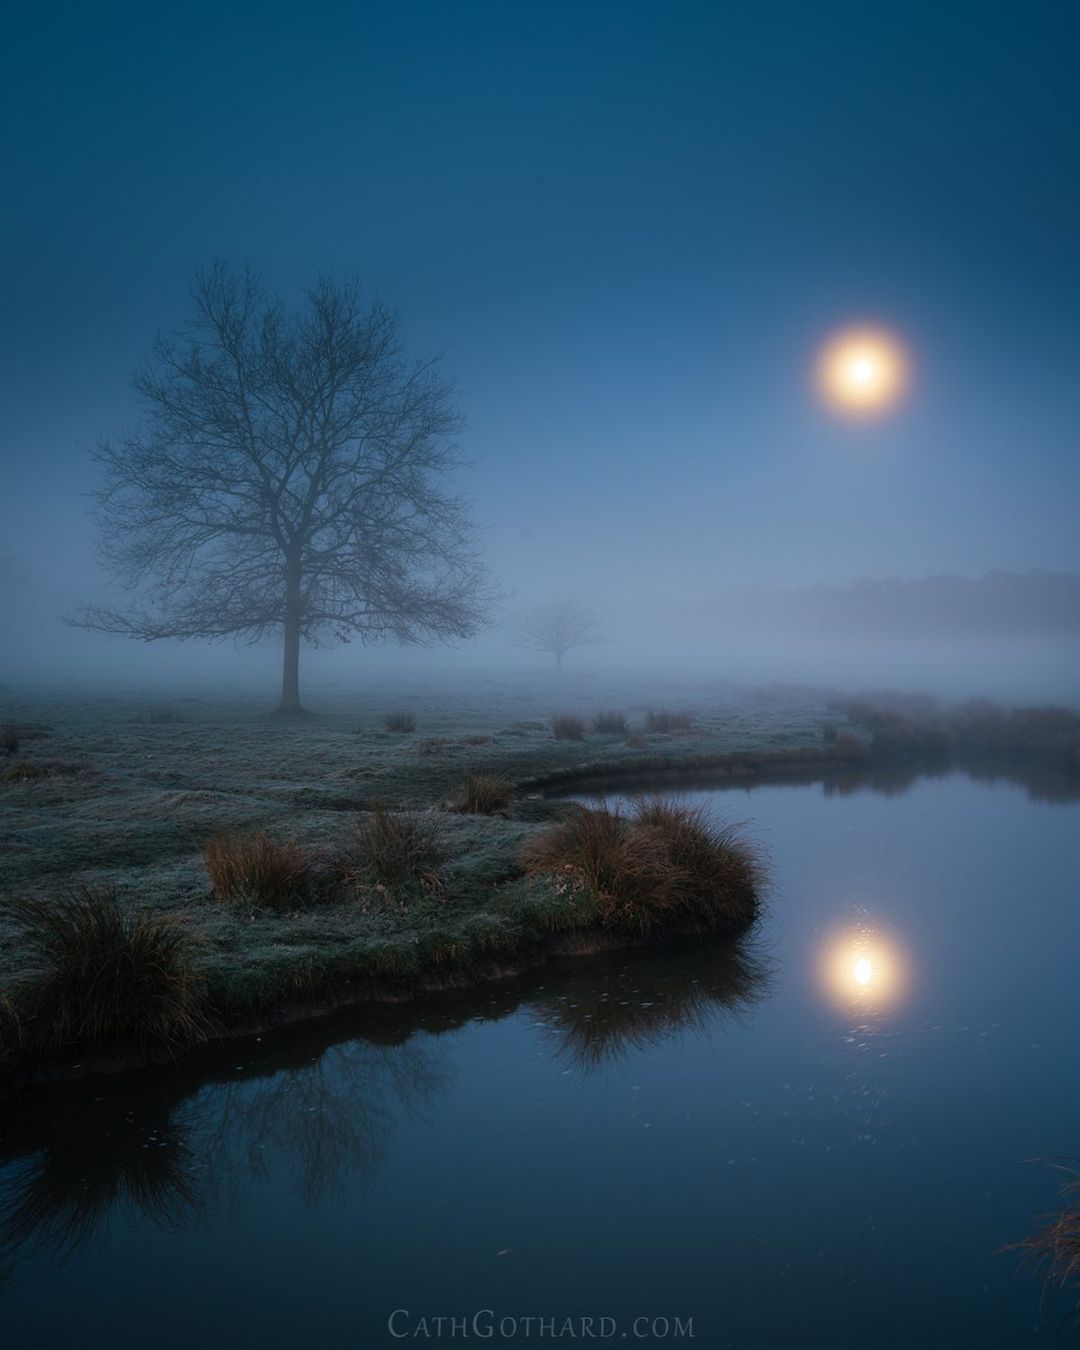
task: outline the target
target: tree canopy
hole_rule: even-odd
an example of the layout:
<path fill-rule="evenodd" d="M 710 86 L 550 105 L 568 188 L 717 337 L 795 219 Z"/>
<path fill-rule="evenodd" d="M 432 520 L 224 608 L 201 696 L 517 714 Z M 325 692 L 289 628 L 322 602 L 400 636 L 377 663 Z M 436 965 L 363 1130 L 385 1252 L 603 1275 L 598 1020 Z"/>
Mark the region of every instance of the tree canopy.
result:
<path fill-rule="evenodd" d="M 88 627 L 145 640 L 238 638 L 250 641 L 281 631 L 284 643 L 282 709 L 298 711 L 300 642 L 342 641 L 424 643 L 472 636 L 484 623 L 492 595 L 463 501 L 448 490 L 446 479 L 461 464 L 455 440 L 462 426 L 450 386 L 432 363 L 408 360 L 395 315 L 376 301 L 366 302 L 356 281 L 317 280 L 298 311 L 289 311 L 249 270 L 238 274 L 219 263 L 194 279 L 194 318 L 182 332 L 158 340 L 151 361 L 134 377 L 145 415 L 135 427 L 102 443 L 95 454 L 104 475 L 97 499 L 103 558 L 125 587 L 124 603 L 90 608 L 77 620 Z"/>

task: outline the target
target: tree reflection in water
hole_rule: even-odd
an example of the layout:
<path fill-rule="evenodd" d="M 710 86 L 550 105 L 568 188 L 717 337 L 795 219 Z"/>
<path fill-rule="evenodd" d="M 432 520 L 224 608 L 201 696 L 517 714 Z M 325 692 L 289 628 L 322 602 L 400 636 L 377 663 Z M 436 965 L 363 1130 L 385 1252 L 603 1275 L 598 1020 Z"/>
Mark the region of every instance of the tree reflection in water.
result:
<path fill-rule="evenodd" d="M 212 1200 L 224 1193 L 237 1198 L 246 1182 L 282 1172 L 291 1173 L 305 1203 L 320 1202 L 351 1175 L 367 1181 L 375 1172 L 399 1113 L 419 1110 L 441 1088 L 445 1076 L 436 1058 L 419 1042 L 391 1048 L 357 1039 L 330 1045 L 309 1026 L 301 1036 L 290 1034 L 265 1060 L 227 1072 L 183 1067 L 146 1071 L 45 1093 L 11 1112 L 0 1135 L 0 1274 L 22 1253 L 63 1261 L 105 1231 L 114 1215 L 142 1218 L 164 1229 L 196 1222 Z"/>
<path fill-rule="evenodd" d="M 196 1105 L 202 1118 L 198 1147 L 214 1182 L 229 1182 L 234 1189 L 246 1179 L 263 1180 L 276 1171 L 291 1171 L 304 1204 L 322 1203 L 335 1194 L 343 1197 L 346 1178 L 367 1182 L 375 1178 L 401 1113 L 419 1114 L 446 1082 L 446 1073 L 432 1053 L 416 1040 L 390 1047 L 358 1039 L 326 1048 L 313 1059 L 310 1046 L 304 1047 L 297 1063 L 278 1069 L 262 1080 L 238 1079 L 210 1089 Z"/>
<path fill-rule="evenodd" d="M 216 1201 L 241 1205 L 249 1183 L 289 1175 L 305 1205 L 321 1204 L 375 1178 L 401 1115 L 420 1115 L 449 1080 L 438 1036 L 478 1021 L 497 1020 L 524 1009 L 554 1037 L 555 1050 L 588 1072 L 685 1030 L 704 1031 L 749 1008 L 768 989 L 765 965 L 745 948 L 706 937 L 664 948 L 640 949 L 562 963 L 556 979 L 547 971 L 479 990 L 451 993 L 411 1005 L 358 1007 L 325 1022 L 292 1027 L 262 1041 L 235 1041 L 178 1065 L 41 1091 L 8 1111 L 0 1135 L 0 1282 L 17 1257 L 63 1260 L 105 1232 L 115 1216 L 142 1220 L 167 1229 L 198 1222 Z"/>
<path fill-rule="evenodd" d="M 0 1261 L 33 1240 L 38 1248 L 64 1258 L 98 1234 L 110 1213 L 119 1210 L 144 1216 L 162 1227 L 176 1227 L 200 1207 L 200 1193 L 186 1130 L 174 1120 L 171 1103 L 142 1104 L 137 1124 L 131 1097 L 122 1095 L 94 1100 L 81 1097 L 42 1118 L 39 1112 L 21 1113 L 5 1126 L 0 1144 L 0 1224 Z"/>

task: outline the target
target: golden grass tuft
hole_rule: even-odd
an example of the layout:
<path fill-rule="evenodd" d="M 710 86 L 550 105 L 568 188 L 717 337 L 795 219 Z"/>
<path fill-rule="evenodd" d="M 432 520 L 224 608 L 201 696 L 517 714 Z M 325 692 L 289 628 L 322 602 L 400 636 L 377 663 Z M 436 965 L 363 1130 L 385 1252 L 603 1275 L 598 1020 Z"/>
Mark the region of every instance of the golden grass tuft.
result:
<path fill-rule="evenodd" d="M 260 906 L 280 910 L 296 909 L 307 897 L 310 878 L 310 865 L 297 840 L 274 841 L 264 832 L 249 834 L 223 832 L 207 841 L 203 849 L 204 861 L 209 874 L 215 898 L 227 904 Z"/>
<path fill-rule="evenodd" d="M 761 849 L 746 837 L 740 826 L 717 821 L 704 808 L 661 797 L 651 797 L 636 803 L 634 821 L 635 827 L 650 834 L 661 846 L 667 865 L 675 872 L 672 884 L 680 908 L 720 922 L 747 923 L 755 917 L 765 882 L 765 865 Z"/>
<path fill-rule="evenodd" d="M 454 803 L 454 809 L 460 813 L 492 815 L 506 810 L 514 796 L 514 784 L 507 779 L 492 775 L 476 773 L 466 775 L 459 794 Z"/>
<path fill-rule="evenodd" d="M 606 925 L 645 932 L 680 919 L 697 919 L 712 926 L 745 927 L 757 916 L 765 873 L 758 851 L 734 827 L 714 823 L 701 810 L 655 797 L 636 804 L 629 816 L 617 807 L 576 808 L 569 817 L 529 842 L 522 856 L 522 865 L 529 874 L 545 874 L 591 894 Z"/>
<path fill-rule="evenodd" d="M 559 883 L 586 891 L 596 901 L 602 921 L 614 927 L 626 927 L 645 931 L 663 922 L 674 905 L 662 852 L 653 837 L 633 829 L 619 808 L 596 808 L 577 807 L 567 818 L 529 842 L 522 855 L 522 865 L 528 874 L 549 874 Z"/>

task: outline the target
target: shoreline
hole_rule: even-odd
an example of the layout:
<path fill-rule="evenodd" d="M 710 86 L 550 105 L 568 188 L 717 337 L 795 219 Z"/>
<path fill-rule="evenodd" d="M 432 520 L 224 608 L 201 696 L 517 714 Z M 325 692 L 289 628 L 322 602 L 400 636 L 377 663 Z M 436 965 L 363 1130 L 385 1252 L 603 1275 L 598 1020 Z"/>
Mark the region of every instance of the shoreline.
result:
<path fill-rule="evenodd" d="M 696 933 L 729 933 L 737 942 L 755 922 L 729 928 L 703 923 L 689 915 L 648 935 L 602 926 L 539 888 L 530 892 L 516 862 L 523 840 L 558 818 L 558 802 L 574 795 L 622 794 L 710 786 L 762 786 L 772 783 L 834 783 L 842 790 L 896 790 L 924 775 L 963 772 L 978 778 L 1008 777 L 1038 797 L 1080 798 L 1080 771 L 1018 744 L 1011 754 L 974 754 L 920 741 L 905 746 L 858 739 L 843 728 L 840 738 L 815 744 L 709 746 L 710 730 L 670 736 L 569 746 L 548 739 L 542 723 L 517 723 L 500 734 L 441 740 L 432 755 L 414 741 L 405 808 L 437 814 L 454 845 L 449 863 L 460 891 L 445 908 L 373 921 L 349 905 L 290 913 L 236 913 L 202 895 L 178 912 L 208 934 L 208 1007 L 214 1026 L 192 1043 L 172 1047 L 129 1042 L 21 1059 L 14 1037 L 6 1066 L 0 1069 L 0 1100 L 24 1088 L 186 1059 L 205 1046 L 327 1016 L 344 1007 L 407 1002 L 446 990 L 475 988 L 520 974 L 556 958 L 659 945 Z M 483 766 L 511 772 L 517 802 L 509 813 L 468 816 L 447 811 L 446 787 L 482 754 Z M 771 719 L 776 738 L 797 734 L 789 715 Z M 172 739 L 176 730 L 140 727 L 140 735 Z M 340 817 L 344 807 L 326 805 L 323 820 Z M 333 729 L 313 721 L 312 729 L 323 737 Z M 400 760 L 386 762 L 399 776 L 406 766 Z M 358 799 L 348 810 L 364 810 L 368 803 Z"/>
<path fill-rule="evenodd" d="M 601 928 L 574 930 L 541 936 L 502 956 L 443 968 L 431 967 L 408 979 L 358 975 L 344 978 L 309 995 L 267 1004 L 223 1024 L 195 1043 L 172 1047 L 162 1045 L 138 1047 L 128 1042 L 41 1060 L 16 1069 L 0 1080 L 0 1104 L 28 1089 L 100 1076 L 109 1076 L 190 1060 L 209 1047 L 325 1018 L 343 1009 L 374 1005 L 404 1005 L 431 995 L 453 991 L 459 992 L 518 977 L 560 959 L 585 958 L 611 952 L 665 947 L 695 936 L 729 937 L 733 944 L 743 940 L 756 924 L 730 931 L 693 921 L 685 921 L 646 935 Z"/>

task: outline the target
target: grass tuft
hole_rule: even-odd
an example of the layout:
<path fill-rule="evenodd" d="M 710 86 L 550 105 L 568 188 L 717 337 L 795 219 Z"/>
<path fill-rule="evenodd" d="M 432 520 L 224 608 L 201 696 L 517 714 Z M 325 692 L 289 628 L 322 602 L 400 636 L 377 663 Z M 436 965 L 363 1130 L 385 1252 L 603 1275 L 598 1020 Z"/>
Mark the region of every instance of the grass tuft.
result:
<path fill-rule="evenodd" d="M 559 890 L 584 891 L 596 902 L 602 921 L 610 925 L 645 930 L 656 926 L 667 917 L 673 902 L 662 853 L 653 837 L 634 830 L 620 809 L 603 806 L 596 809 L 578 807 L 564 820 L 528 843 L 522 855 L 522 865 L 527 873 L 552 875 Z"/>
<path fill-rule="evenodd" d="M 625 714 L 621 710 L 606 709 L 598 711 L 593 717 L 591 725 L 593 733 L 605 735 L 625 735 L 627 731 L 627 722 Z"/>
<path fill-rule="evenodd" d="M 698 809 L 654 797 L 637 804 L 629 816 L 617 807 L 577 808 L 568 818 L 528 843 L 521 859 L 527 873 L 549 875 L 565 888 L 586 892 L 596 901 L 602 921 L 612 926 L 646 932 L 679 919 L 697 919 L 712 926 L 746 927 L 757 915 L 765 873 L 758 853 L 733 827 L 716 824 Z"/>
<path fill-rule="evenodd" d="M 416 729 L 416 719 L 414 714 L 410 712 L 397 712 L 386 715 L 385 726 L 389 732 L 400 733 L 413 733 Z"/>
<path fill-rule="evenodd" d="M 514 795 L 514 783 L 501 777 L 484 774 L 468 774 L 464 779 L 460 793 L 455 802 L 454 809 L 461 813 L 491 815 L 506 810 Z"/>
<path fill-rule="evenodd" d="M 280 910 L 291 910 L 301 905 L 307 896 L 310 877 L 309 864 L 297 840 L 274 841 L 266 833 L 246 834 L 224 832 L 207 841 L 203 849 L 204 861 L 211 880 L 214 896 L 227 904 L 260 906 Z"/>
<path fill-rule="evenodd" d="M 551 725 L 554 739 L 558 740 L 577 741 L 584 740 L 586 733 L 586 722 L 583 718 L 575 714 L 564 713 L 553 716 Z"/>
<path fill-rule="evenodd" d="M 646 730 L 652 733 L 671 734 L 690 731 L 692 725 L 692 718 L 689 713 L 670 709 L 648 709 L 646 716 Z"/>
<path fill-rule="evenodd" d="M 193 938 L 173 919 L 155 915 L 123 913 L 111 888 L 81 887 L 52 902 L 14 900 L 6 902 L 5 911 L 19 926 L 22 949 L 39 969 L 14 991 L 14 1006 L 24 1046 L 53 1054 L 73 1045 L 94 1045 L 125 1038 L 176 1045 L 202 1039 L 210 1029 Z"/>
<path fill-rule="evenodd" d="M 648 833 L 657 841 L 673 874 L 671 884 L 679 908 L 721 924 L 743 925 L 755 918 L 765 881 L 764 859 L 760 849 L 747 839 L 739 826 L 718 821 L 704 808 L 661 797 L 645 798 L 635 806 L 634 827 Z"/>
<path fill-rule="evenodd" d="M 390 812 L 380 808 L 362 818 L 358 827 L 359 866 L 355 874 L 356 880 L 363 884 L 382 887 L 396 894 L 420 891 L 437 894 L 442 887 L 441 870 L 442 854 L 437 826 L 430 816 L 412 816 Z"/>
<path fill-rule="evenodd" d="M 1071 1167 L 1055 1164 L 1056 1168 L 1070 1178 L 1062 1192 L 1067 1205 L 1060 1213 L 1047 1217 L 1043 1226 L 1035 1234 L 1012 1246 L 1024 1253 L 1038 1266 L 1042 1267 L 1048 1280 L 1064 1288 L 1080 1286 L 1080 1211 L 1076 1207 L 1077 1194 L 1080 1190 L 1080 1177 Z"/>

